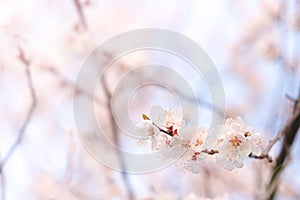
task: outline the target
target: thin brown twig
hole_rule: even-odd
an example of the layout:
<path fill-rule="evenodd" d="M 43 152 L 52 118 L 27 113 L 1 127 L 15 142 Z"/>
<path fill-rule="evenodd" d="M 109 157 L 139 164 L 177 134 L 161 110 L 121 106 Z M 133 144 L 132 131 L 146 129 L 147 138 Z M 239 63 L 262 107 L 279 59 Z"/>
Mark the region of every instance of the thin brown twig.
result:
<path fill-rule="evenodd" d="M 272 161 L 273 163 L 273 161 L 272 157 L 268 154 L 263 154 L 257 155 L 250 153 L 249 157 L 248 155 L 249 158 L 260 159 L 267 159 L 269 163 L 270 162 L 271 163 Z"/>
<path fill-rule="evenodd" d="M 217 150 L 212 150 L 214 149 L 210 150 L 206 149 L 201 151 L 203 153 L 205 153 L 211 155 L 213 155 L 219 153 L 219 151 Z"/>
<path fill-rule="evenodd" d="M 286 132 L 286 127 L 287 129 L 288 124 L 281 130 L 280 130 L 274 138 L 270 140 L 268 144 L 262 153 L 259 155 L 250 154 L 249 156 L 250 158 L 261 159 L 266 159 L 270 162 L 273 162 L 273 160 L 271 156 L 270 157 L 269 153 L 274 145 L 279 141 Z M 298 100 L 293 98 L 293 102 L 295 103 L 296 106 Z M 287 99 L 291 100 L 291 96 L 290 98 Z"/>
<path fill-rule="evenodd" d="M 24 56 L 24 51 L 20 47 L 18 48 L 19 52 L 19 60 L 24 64 L 26 71 L 27 82 L 30 92 L 31 100 L 31 104 L 30 106 L 24 122 L 19 130 L 17 138 L 13 144 L 9 149 L 7 154 L 5 155 L 0 164 L 0 173 L 2 176 L 1 178 L 2 182 L 1 187 L 2 185 L 2 200 L 6 199 L 5 198 L 5 182 L 4 178 L 3 169 L 8 161 L 11 157 L 15 151 L 16 149 L 21 143 L 24 137 L 25 132 L 28 125 L 31 119 L 37 103 L 36 95 L 35 90 L 33 86 L 30 68 L 30 61 L 26 59 L 25 54 Z"/>
<path fill-rule="evenodd" d="M 276 143 L 281 139 L 284 133 L 283 128 L 282 130 L 278 132 L 276 136 L 272 139 L 270 140 L 268 144 L 264 150 L 260 155 L 256 155 L 251 153 L 249 156 L 250 158 L 261 159 L 266 159 L 270 162 L 273 162 L 273 160 L 271 156 L 269 154 L 270 151 L 275 144 Z"/>
<path fill-rule="evenodd" d="M 262 155 L 268 155 L 270 151 L 277 141 L 278 142 L 280 140 L 284 133 L 284 131 L 282 130 L 280 131 L 279 131 L 277 135 L 271 140 L 270 139 L 269 143 L 263 152 Z"/>
<path fill-rule="evenodd" d="M 299 94 L 298 98 L 295 103 L 292 117 L 288 120 L 282 132 L 284 136 L 280 152 L 276 160 L 276 164 L 273 169 L 272 177 L 270 178 L 269 185 L 270 191 L 268 199 L 274 199 L 277 192 L 279 180 L 279 178 L 290 159 L 290 150 L 292 146 L 300 127 L 300 91 Z"/>
<path fill-rule="evenodd" d="M 257 155 L 250 153 L 251 154 L 247 157 L 258 159 L 266 159 L 270 162 L 272 162 L 273 161 L 271 156 L 269 156 L 269 152 L 274 144 L 280 139 L 283 134 L 281 130 L 269 143 L 265 150 L 264 150 L 262 154 L 258 155 Z M 159 129 L 159 131 L 167 135 L 172 137 L 174 136 L 172 131 L 167 131 L 161 128 L 157 125 L 155 123 L 151 123 Z M 219 153 L 219 151 L 217 150 L 211 149 L 213 150 L 204 149 L 206 150 L 201 151 L 201 153 L 206 153 L 210 155 L 213 155 Z"/>
<path fill-rule="evenodd" d="M 158 128 L 160 132 L 165 133 L 165 134 L 170 136 L 173 137 L 174 136 L 172 132 L 173 131 L 167 131 L 159 127 L 159 126 L 152 122 L 153 125 Z"/>

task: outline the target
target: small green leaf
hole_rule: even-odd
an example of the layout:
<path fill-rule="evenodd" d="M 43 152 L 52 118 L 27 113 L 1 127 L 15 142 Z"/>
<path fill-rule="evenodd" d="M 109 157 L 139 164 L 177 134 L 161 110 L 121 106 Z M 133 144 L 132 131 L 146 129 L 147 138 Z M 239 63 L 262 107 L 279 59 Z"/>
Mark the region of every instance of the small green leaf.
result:
<path fill-rule="evenodd" d="M 150 120 L 150 119 L 147 115 L 143 114 L 142 113 L 142 118 L 145 120 Z"/>

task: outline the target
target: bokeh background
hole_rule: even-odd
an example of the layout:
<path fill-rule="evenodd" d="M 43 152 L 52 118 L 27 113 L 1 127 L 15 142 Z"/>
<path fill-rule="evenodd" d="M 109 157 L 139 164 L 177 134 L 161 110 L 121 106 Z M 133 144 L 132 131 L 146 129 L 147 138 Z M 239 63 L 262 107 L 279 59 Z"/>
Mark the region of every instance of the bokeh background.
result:
<path fill-rule="evenodd" d="M 71 0 L 62 1 L 54 0 L 12 0 L 8 1 L 0 0 L 0 160 L 1 198 L 9 200 L 28 199 L 172 199 L 183 199 L 193 193 L 197 198 L 242 199 L 265 199 L 268 194 L 267 188 L 273 166 L 265 160 L 248 159 L 244 168 L 228 172 L 209 160 L 204 164 L 201 174 L 191 174 L 175 164 L 153 173 L 138 175 L 117 172 L 96 161 L 83 147 L 77 134 L 73 114 L 72 101 L 73 95 L 84 95 L 88 98 L 94 97 L 79 88 L 74 88 L 77 75 L 84 60 L 95 47 L 115 35 L 123 32 L 141 28 L 160 28 L 172 30 L 185 35 L 196 42 L 204 49 L 215 64 L 222 79 L 225 93 L 226 116 L 240 116 L 258 132 L 264 136 L 266 143 L 278 133 L 292 114 L 293 106 L 293 98 L 297 98 L 300 85 L 299 58 L 300 44 L 300 0 L 266 0 L 192 1 L 168 0 L 163 1 Z M 128 105 L 128 111 L 133 121 L 138 121 L 141 113 L 147 113 L 153 104 L 160 104 L 166 107 L 177 106 L 176 100 L 169 92 L 156 86 L 149 86 L 133 95 Z M 107 90 L 112 92 L 121 74 L 135 67 L 148 62 L 155 61 L 178 66 L 180 72 L 180 61 L 160 53 L 137 52 L 118 61 L 112 71 L 108 73 Z M 289 165 L 282 174 L 277 195 L 277 199 L 299 199 L 300 138 L 296 137 L 292 147 Z M 115 133 L 109 115 L 109 109 L 106 104 L 109 98 L 101 87 L 97 93 L 97 115 L 99 120 L 107 124 L 108 135 L 119 134 L 119 145 L 132 152 L 150 152 L 149 146 L 140 147 L 133 140 L 123 139 L 121 133 Z M 186 73 L 191 85 L 198 91 L 197 96 L 202 102 L 197 104 L 201 115 L 199 121 L 205 125 L 209 124 L 211 115 L 209 94 L 202 79 L 192 78 L 193 74 Z M 280 140 L 271 150 L 270 155 L 276 158 L 281 144 Z M 102 57 L 104 62 L 112 51 Z"/>

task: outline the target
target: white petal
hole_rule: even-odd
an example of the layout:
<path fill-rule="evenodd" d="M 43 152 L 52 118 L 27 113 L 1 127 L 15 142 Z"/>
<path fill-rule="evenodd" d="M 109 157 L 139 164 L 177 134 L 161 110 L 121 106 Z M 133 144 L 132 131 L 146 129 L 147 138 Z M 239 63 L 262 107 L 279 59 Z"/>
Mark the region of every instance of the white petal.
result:
<path fill-rule="evenodd" d="M 240 158 L 236 160 L 232 163 L 238 168 L 242 168 L 244 165 L 244 159 Z"/>
<path fill-rule="evenodd" d="M 225 169 L 230 170 L 234 169 L 234 165 L 227 159 L 224 157 L 220 155 L 217 155 L 216 158 L 217 165 L 218 164 L 224 167 Z"/>
<path fill-rule="evenodd" d="M 172 146 L 176 146 L 181 145 L 181 139 L 180 139 L 176 136 L 172 138 L 170 142 L 171 147 Z"/>
<path fill-rule="evenodd" d="M 195 160 L 191 160 L 189 161 L 188 161 L 187 165 L 187 169 L 191 171 L 192 173 L 199 174 L 201 171 L 201 163 L 199 161 Z"/>
<path fill-rule="evenodd" d="M 240 153 L 245 156 L 247 156 L 251 153 L 252 149 L 252 145 L 250 141 L 243 141 L 241 144 L 240 149 Z"/>
<path fill-rule="evenodd" d="M 152 106 L 150 113 L 150 117 L 155 124 L 159 126 L 161 127 L 159 128 L 165 128 L 163 127 L 162 127 L 164 123 L 165 119 L 164 113 L 164 109 L 160 106 L 154 106 L 153 108 Z"/>
<path fill-rule="evenodd" d="M 153 136 L 151 142 L 152 142 L 151 146 L 153 151 L 155 151 L 159 149 L 158 144 L 158 142 Z"/>

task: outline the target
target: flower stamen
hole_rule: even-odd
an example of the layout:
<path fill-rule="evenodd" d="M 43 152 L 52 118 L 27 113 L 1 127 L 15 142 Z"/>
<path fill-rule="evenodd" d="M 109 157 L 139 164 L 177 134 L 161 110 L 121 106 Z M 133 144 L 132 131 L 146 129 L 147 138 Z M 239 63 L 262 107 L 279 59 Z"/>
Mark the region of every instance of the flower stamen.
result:
<path fill-rule="evenodd" d="M 235 147 L 239 147 L 241 145 L 242 141 L 237 138 L 239 137 L 235 136 L 234 139 L 229 140 L 230 143 L 231 141 L 231 144 Z"/>

